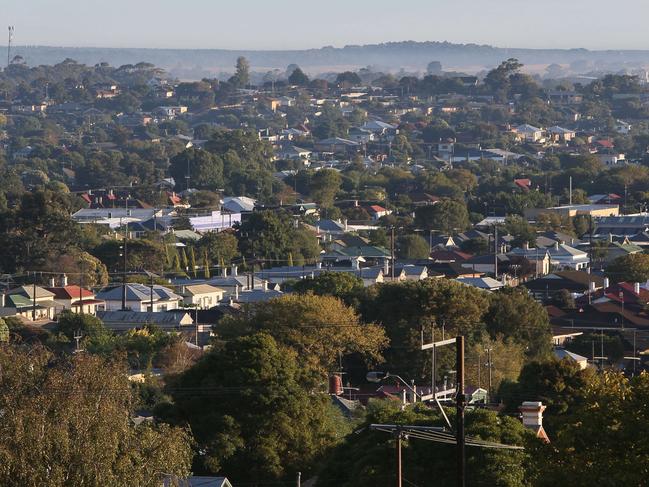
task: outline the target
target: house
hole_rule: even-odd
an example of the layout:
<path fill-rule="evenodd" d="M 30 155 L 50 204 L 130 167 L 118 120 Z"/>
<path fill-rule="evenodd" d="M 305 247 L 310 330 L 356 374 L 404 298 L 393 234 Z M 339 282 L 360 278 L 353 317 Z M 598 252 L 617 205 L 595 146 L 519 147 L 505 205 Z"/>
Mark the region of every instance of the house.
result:
<path fill-rule="evenodd" d="M 618 133 L 623 135 L 627 135 L 631 132 L 632 128 L 632 124 L 629 123 L 622 120 L 616 120 L 615 123 L 614 130 Z"/>
<path fill-rule="evenodd" d="M 428 278 L 428 267 L 421 265 L 414 265 L 410 264 L 401 266 L 396 265 L 395 272 L 404 277 L 404 280 L 412 280 L 416 281 L 421 280 Z"/>
<path fill-rule="evenodd" d="M 460 283 L 478 288 L 484 290 L 490 291 L 494 291 L 502 288 L 506 286 L 501 281 L 494 279 L 490 277 L 461 277 L 454 280 Z"/>
<path fill-rule="evenodd" d="M 571 141 L 577 136 L 575 131 L 558 126 L 552 126 L 547 129 L 548 135 L 551 141 L 555 142 L 559 142 L 566 143 Z"/>
<path fill-rule="evenodd" d="M 630 237 L 648 230 L 649 228 L 649 215 L 645 214 L 636 214 L 638 215 L 614 216 L 610 216 L 602 218 L 598 218 L 594 220 L 594 228 L 593 237 L 608 237 L 610 235 L 621 237 L 627 236 Z"/>
<path fill-rule="evenodd" d="M 515 132 L 519 135 L 521 139 L 527 142 L 538 142 L 542 141 L 543 137 L 543 130 L 528 124 L 524 124 L 515 128 Z"/>
<path fill-rule="evenodd" d="M 550 257 L 552 267 L 559 269 L 569 269 L 578 270 L 588 268 L 590 261 L 588 253 L 565 244 L 556 243 L 554 247 L 549 247 L 546 249 Z"/>
<path fill-rule="evenodd" d="M 393 212 L 390 210 L 388 210 L 381 206 L 377 205 L 372 205 L 366 208 L 366 209 L 372 218 L 374 220 L 378 220 L 383 217 L 391 214 Z"/>
<path fill-rule="evenodd" d="M 547 249 L 537 247 L 533 248 L 526 247 L 512 249 L 506 254 L 510 257 L 520 257 L 525 259 L 534 266 L 534 273 L 536 276 L 549 274 L 551 266 L 551 257 Z"/>
<path fill-rule="evenodd" d="M 183 301 L 182 297 L 166 287 L 155 284 L 151 286 L 135 283 L 127 283 L 125 287 L 125 302 L 127 310 L 139 312 L 159 312 L 178 309 Z M 97 299 L 105 301 L 105 305 L 99 305 L 97 310 L 113 311 L 122 310 L 122 300 L 123 286 L 119 285 L 102 290 L 96 295 Z"/>
<path fill-rule="evenodd" d="M 522 283 L 537 299 L 548 298 L 557 292 L 565 289 L 574 295 L 581 295 L 588 292 L 593 292 L 604 287 L 606 281 L 602 277 L 580 270 L 570 270 L 566 271 L 555 271 L 545 276 Z"/>
<path fill-rule="evenodd" d="M 189 216 L 189 221 L 194 231 L 201 233 L 211 232 L 213 231 L 217 232 L 232 228 L 235 226 L 240 224 L 242 220 L 242 214 L 239 212 L 223 212 L 219 210 L 212 210 L 208 215 L 199 215 Z M 234 204 L 229 206 L 234 209 Z"/>
<path fill-rule="evenodd" d="M 105 327 L 115 332 L 125 332 L 134 329 L 140 329 L 150 325 L 154 325 L 162 330 L 167 332 L 180 331 L 184 328 L 188 329 L 193 326 L 194 322 L 189 312 L 182 311 L 176 312 L 151 312 L 125 311 L 117 310 L 115 311 L 98 311 L 97 316 L 102 322 Z"/>
<path fill-rule="evenodd" d="M 276 154 L 278 159 L 291 160 L 305 160 L 309 159 L 312 153 L 310 150 L 301 148 L 293 145 L 289 145 L 277 150 Z"/>
<path fill-rule="evenodd" d="M 587 204 L 576 204 L 574 205 L 567 205 L 545 208 L 526 209 L 524 212 L 524 216 L 529 220 L 535 220 L 540 214 L 549 213 L 554 213 L 566 217 L 572 218 L 576 216 L 602 217 L 615 216 L 619 215 L 619 205 Z"/>
<path fill-rule="evenodd" d="M 577 354 L 569 351 L 563 348 L 554 348 L 553 354 L 557 359 L 562 360 L 567 360 L 576 363 L 582 371 L 588 367 L 588 360 L 587 358 Z"/>
<path fill-rule="evenodd" d="M 79 313 L 95 315 L 98 307 L 105 305 L 104 301 L 95 298 L 95 293 L 88 289 L 82 288 L 76 285 L 67 285 L 67 283 L 59 287 L 46 287 L 45 289 L 54 294 L 53 299 L 57 305 L 57 313 L 63 310 L 69 310 L 75 313 Z"/>
<path fill-rule="evenodd" d="M 474 256 L 460 263 L 462 268 L 467 269 L 483 274 L 495 274 L 495 266 L 496 259 L 493 254 L 487 254 Z M 499 270 L 508 265 L 509 259 L 506 255 L 499 253 L 497 257 L 498 267 Z"/>
<path fill-rule="evenodd" d="M 30 320 L 53 319 L 56 313 L 57 308 L 57 304 L 54 300 L 55 294 L 40 286 L 25 285 L 8 290 L 3 296 L 3 308 L 15 309 L 15 315 Z"/>
<path fill-rule="evenodd" d="M 331 138 L 325 139 L 315 142 L 314 148 L 316 151 L 325 153 L 344 154 L 354 154 L 360 150 L 360 144 L 355 141 L 338 137 Z"/>
<path fill-rule="evenodd" d="M 232 213 L 248 213 L 253 211 L 256 205 L 256 201 L 255 199 L 243 196 L 237 197 L 224 197 L 221 206 L 222 210 Z"/>
<path fill-rule="evenodd" d="M 181 287 L 180 295 L 183 297 L 183 302 L 185 306 L 201 309 L 208 309 L 218 305 L 218 304 L 223 298 L 226 290 L 207 284 L 194 284 Z"/>

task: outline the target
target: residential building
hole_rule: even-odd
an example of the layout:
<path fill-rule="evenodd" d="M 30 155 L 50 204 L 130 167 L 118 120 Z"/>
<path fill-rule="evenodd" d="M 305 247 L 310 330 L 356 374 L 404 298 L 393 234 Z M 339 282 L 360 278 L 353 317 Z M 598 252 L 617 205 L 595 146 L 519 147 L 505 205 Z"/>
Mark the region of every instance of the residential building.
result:
<path fill-rule="evenodd" d="M 185 306 L 201 309 L 209 309 L 217 305 L 223 298 L 226 291 L 223 289 L 207 284 L 194 284 L 182 286 L 179 294 L 183 297 L 183 302 Z"/>
<path fill-rule="evenodd" d="M 2 300 L 0 304 L 3 308 L 12 310 L 10 314 L 21 317 L 28 320 L 50 320 L 55 317 L 57 310 L 57 304 L 54 300 L 55 294 L 40 286 L 25 285 L 8 290 L 5 294 L 0 295 Z"/>
<path fill-rule="evenodd" d="M 135 283 L 127 283 L 125 287 L 126 289 L 126 310 L 141 312 L 161 312 L 180 308 L 183 298 L 167 287 L 155 284 L 151 286 Z M 105 305 L 99 305 L 97 310 L 114 311 L 123 310 L 122 301 L 123 286 L 119 285 L 104 289 L 96 295 L 97 299 L 105 301 Z"/>
<path fill-rule="evenodd" d="M 88 289 L 75 285 L 68 285 L 66 284 L 59 287 L 46 287 L 45 289 L 53 294 L 53 300 L 55 301 L 57 309 L 57 314 L 65 309 L 76 313 L 95 315 L 98 307 L 106 305 L 104 301 L 96 298 L 94 292 Z"/>
<path fill-rule="evenodd" d="M 124 332 L 135 329 L 140 329 L 150 325 L 154 325 L 162 330 L 167 332 L 180 331 L 184 328 L 189 330 L 194 323 L 190 313 L 185 311 L 171 312 L 124 311 L 118 310 L 112 311 L 98 311 L 97 316 L 102 322 L 106 328 L 114 332 Z"/>

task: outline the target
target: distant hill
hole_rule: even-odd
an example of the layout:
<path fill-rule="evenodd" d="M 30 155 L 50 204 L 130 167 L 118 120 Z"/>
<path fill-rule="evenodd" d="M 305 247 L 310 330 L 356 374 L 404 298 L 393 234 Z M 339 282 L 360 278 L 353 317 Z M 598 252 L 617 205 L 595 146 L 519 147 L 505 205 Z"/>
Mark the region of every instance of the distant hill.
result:
<path fill-rule="evenodd" d="M 445 42 L 418 42 L 406 41 L 338 48 L 328 47 L 304 50 L 263 50 L 178 49 L 104 48 L 84 48 L 33 46 L 15 46 L 13 53 L 23 55 L 28 65 L 55 64 L 68 57 L 85 64 L 105 62 L 115 66 L 138 63 L 142 61 L 152 63 L 172 73 L 193 73 L 190 77 L 198 78 L 225 72 L 232 72 L 237 56 L 244 56 L 250 60 L 253 70 L 259 71 L 277 68 L 283 70 L 290 64 L 297 64 L 311 73 L 373 66 L 385 70 L 424 70 L 430 61 L 440 61 L 445 68 L 464 69 L 473 72 L 491 68 L 503 60 L 512 57 L 517 58 L 526 65 L 570 64 L 583 67 L 583 71 L 591 69 L 604 69 L 613 70 L 649 66 L 649 51 L 631 50 L 609 50 L 595 51 L 583 49 L 513 49 L 473 44 L 456 44 Z"/>

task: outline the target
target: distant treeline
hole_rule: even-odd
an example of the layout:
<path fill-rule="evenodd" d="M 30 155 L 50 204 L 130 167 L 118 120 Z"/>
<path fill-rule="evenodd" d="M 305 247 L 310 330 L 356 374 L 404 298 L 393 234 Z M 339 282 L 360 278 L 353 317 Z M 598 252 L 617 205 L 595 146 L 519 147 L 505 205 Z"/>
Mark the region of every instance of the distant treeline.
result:
<path fill-rule="evenodd" d="M 142 61 L 152 63 L 172 73 L 194 73 L 195 77 L 214 75 L 224 71 L 231 72 L 238 56 L 245 56 L 250 62 L 253 69 L 285 69 L 288 64 L 297 64 L 305 69 L 314 71 L 333 70 L 340 66 L 359 67 L 373 66 L 384 70 L 417 69 L 424 70 L 430 61 L 439 61 L 445 66 L 457 68 L 490 69 L 506 58 L 516 58 L 526 65 L 545 64 L 569 64 L 577 71 L 585 72 L 594 69 L 615 70 L 649 64 L 649 51 L 634 50 L 618 51 L 611 50 L 597 51 L 582 49 L 510 49 L 474 44 L 456 44 L 445 42 L 415 42 L 409 41 L 337 48 L 331 47 L 303 50 L 275 50 L 167 49 L 118 48 L 86 48 L 31 46 L 16 46 L 12 53 L 21 55 L 29 65 L 55 64 L 69 57 L 89 66 L 103 61 L 113 65 L 135 64 Z"/>

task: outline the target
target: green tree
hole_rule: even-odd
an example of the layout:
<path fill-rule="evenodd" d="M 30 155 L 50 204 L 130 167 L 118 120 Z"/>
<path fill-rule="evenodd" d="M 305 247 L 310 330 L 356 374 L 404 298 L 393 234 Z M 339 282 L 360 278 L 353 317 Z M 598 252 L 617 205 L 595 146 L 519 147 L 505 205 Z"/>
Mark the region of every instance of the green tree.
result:
<path fill-rule="evenodd" d="M 5 343 L 9 341 L 10 337 L 10 331 L 8 326 L 4 319 L 0 318 L 0 343 Z"/>
<path fill-rule="evenodd" d="M 361 313 L 365 321 L 378 323 L 384 327 L 391 345 L 384 353 L 386 361 L 385 369 L 412 378 L 430 378 L 431 365 L 430 354 L 421 353 L 421 334 L 422 328 L 427 337 L 431 337 L 431 330 L 434 325 L 436 332 L 436 339 L 440 339 L 444 327 L 446 337 L 462 334 L 466 336 L 470 346 L 484 334 L 483 314 L 488 307 L 488 296 L 476 288 L 445 279 L 428 279 L 421 281 L 411 281 L 382 284 L 368 288 L 360 304 Z M 447 356 L 449 367 L 454 359 Z"/>
<path fill-rule="evenodd" d="M 175 179 L 178 188 L 185 188 L 185 185 L 190 185 L 194 188 L 212 190 L 222 188 L 224 184 L 223 173 L 223 161 L 218 157 L 207 151 L 193 148 L 189 148 L 172 158 L 168 173 Z"/>
<path fill-rule="evenodd" d="M 613 282 L 646 282 L 649 278 L 649 254 L 636 253 L 622 256 L 617 258 L 606 267 L 605 274 Z"/>
<path fill-rule="evenodd" d="M 429 242 L 424 238 L 418 235 L 410 234 L 412 235 L 403 235 L 398 238 L 396 244 L 396 249 L 397 257 L 403 259 L 427 259 L 429 256 Z"/>
<path fill-rule="evenodd" d="M 336 195 L 340 189 L 342 181 L 341 177 L 338 171 L 331 169 L 321 169 L 315 173 L 311 179 L 310 186 L 310 194 L 313 199 L 322 206 L 327 208 L 332 206 Z"/>
<path fill-rule="evenodd" d="M 80 332 L 84 338 L 91 337 L 95 337 L 108 334 L 109 332 L 104 326 L 101 320 L 94 316 L 86 314 L 75 313 L 66 309 L 58 315 L 56 328 L 57 332 L 62 333 L 71 340 L 75 334 Z"/>
<path fill-rule="evenodd" d="M 298 67 L 290 74 L 288 80 L 291 85 L 304 86 L 309 85 L 309 79 L 307 75 Z"/>
<path fill-rule="evenodd" d="M 438 230 L 446 234 L 450 234 L 456 231 L 462 231 L 469 227 L 469 216 L 467 208 L 465 204 L 454 200 L 446 199 L 436 204 L 417 208 L 415 215 L 415 221 L 418 226 L 426 228 L 428 230 Z"/>
<path fill-rule="evenodd" d="M 526 290 L 519 288 L 506 288 L 492 295 L 489 308 L 484 318 L 489 333 L 494 337 L 501 335 L 524 346 L 528 357 L 533 358 L 545 358 L 551 353 L 551 333 L 549 319 L 545 308 L 531 297 Z"/>
<path fill-rule="evenodd" d="M 43 348 L 33 348 L 27 354 L 23 348 L 0 347 L 0 410 L 4 411 L 0 426 L 0 484 L 8 486 L 30 486 L 45 485 L 55 487 L 74 485 L 135 485 L 152 487 L 161 485 L 163 472 L 183 478 L 190 474 L 192 454 L 190 436 L 186 431 L 161 424 L 134 426 L 130 418 L 133 413 L 133 397 L 125 365 L 88 354 L 81 354 L 56 359 Z"/>
<path fill-rule="evenodd" d="M 197 267 L 196 262 L 195 251 L 193 246 L 189 246 L 189 263 L 190 271 L 193 277 L 197 279 Z"/>
<path fill-rule="evenodd" d="M 250 63 L 245 57 L 241 56 L 237 58 L 236 65 L 236 70 L 234 75 L 230 78 L 229 82 L 237 87 L 242 88 L 246 87 L 249 83 L 250 79 Z"/>
<path fill-rule="evenodd" d="M 393 436 L 385 432 L 370 430 L 369 425 L 373 423 L 431 426 L 443 426 L 444 420 L 436 409 L 424 407 L 408 408 L 404 411 L 399 411 L 399 406 L 388 401 L 371 401 L 368 407 L 368 414 L 363 424 L 328 456 L 321 467 L 316 487 L 388 487 L 394 485 L 396 477 L 395 444 Z M 434 485 L 449 486 L 457 484 L 456 449 L 451 445 L 411 437 L 402 443 L 402 460 L 404 485 L 430 485 L 432 472 L 434 472 Z M 466 448 L 466 471 L 467 485 L 476 486 L 527 487 L 526 463 L 531 459 L 526 451 L 497 450 L 480 448 Z M 516 417 L 499 417 L 493 412 L 482 409 L 476 409 L 466 414 L 466 435 L 510 445 L 524 445 L 531 440 L 530 433 Z M 455 418 L 452 411 L 447 410 L 451 421 Z"/>
<path fill-rule="evenodd" d="M 642 485 L 646 483 L 649 461 L 649 449 L 647 445 L 648 428 L 643 414 L 638 412 L 644 410 L 649 399 L 649 375 L 641 374 L 631 379 L 618 372 L 606 372 L 593 379 L 588 387 L 582 389 L 582 400 L 569 410 L 549 445 L 536 444 L 530 453 L 539 460 L 532 466 L 535 472 L 531 477 L 536 485 L 541 487 L 559 485 L 567 482 L 580 487 L 596 483 L 613 486 L 622 485 Z M 630 452 L 621 456 L 620 451 Z"/>
<path fill-rule="evenodd" d="M 182 424 L 188 423 L 195 434 L 199 450 L 197 460 L 203 469 L 212 473 L 226 473 L 234 483 L 293 479 L 298 470 L 308 474 L 325 450 L 336 442 L 339 434 L 337 414 L 330 405 L 328 395 L 311 393 L 300 386 L 302 371 L 292 350 L 282 347 L 268 334 L 260 333 L 230 341 L 206 354 L 197 364 L 169 383 L 169 391 L 175 402 L 167 413 L 169 418 Z M 192 394 L 184 394 L 185 390 L 193 390 Z"/>
<path fill-rule="evenodd" d="M 348 302 L 348 299 L 358 295 L 363 289 L 363 281 L 358 277 L 351 273 L 341 272 L 324 272 L 313 278 L 308 278 L 300 280 L 293 286 L 293 290 L 298 293 L 305 294 L 309 292 L 318 295 L 324 295 L 335 296 Z"/>
<path fill-rule="evenodd" d="M 238 241 L 235 235 L 230 232 L 207 232 L 196 243 L 197 249 L 207 253 L 211 262 L 219 263 L 223 262 L 224 264 L 229 265 L 233 259 L 239 255 L 238 246 Z"/>

